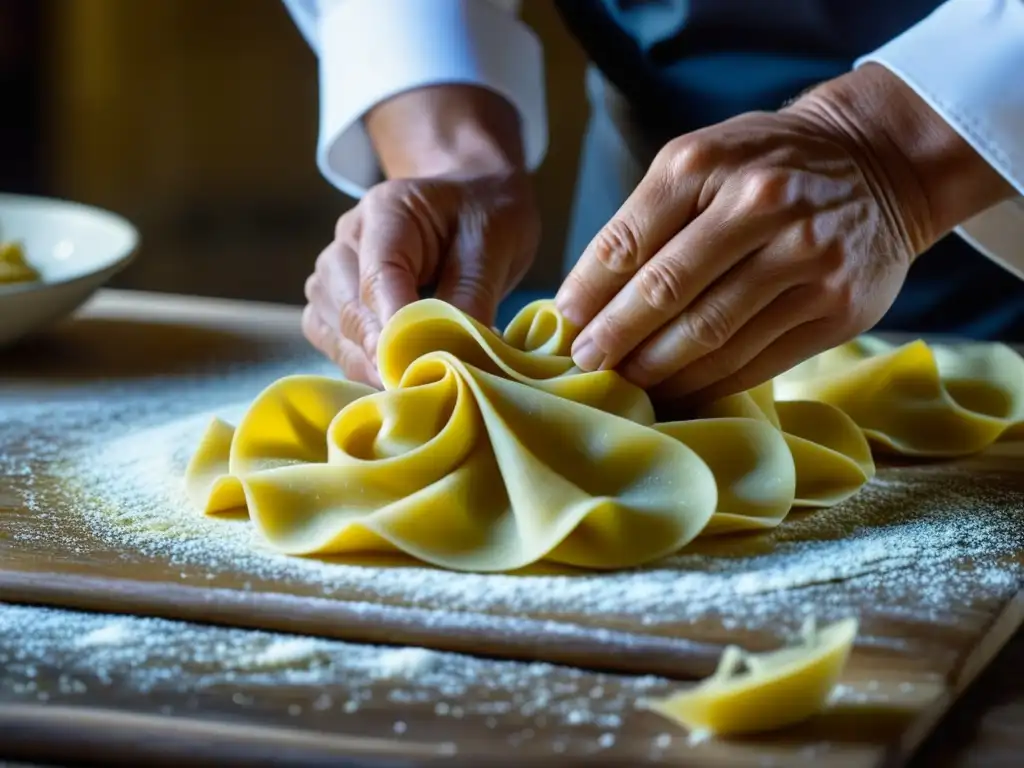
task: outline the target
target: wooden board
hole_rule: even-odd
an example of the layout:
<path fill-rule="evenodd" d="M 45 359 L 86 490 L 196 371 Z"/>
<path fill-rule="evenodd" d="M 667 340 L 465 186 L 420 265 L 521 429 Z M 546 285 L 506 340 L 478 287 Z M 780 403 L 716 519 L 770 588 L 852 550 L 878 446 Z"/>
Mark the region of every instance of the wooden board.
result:
<path fill-rule="evenodd" d="M 635 678 L 511 662 L 479 661 L 430 654 L 406 670 L 384 648 L 359 647 L 337 641 L 322 641 L 308 654 L 292 652 L 268 666 L 260 662 L 271 648 L 297 641 L 286 636 L 216 627 L 0 605 L 0 757 L 62 762 L 88 751 L 97 764 L 173 765 L 202 758 L 214 765 L 294 764 L 319 765 L 341 757 L 394 760 L 387 765 L 419 765 L 436 759 L 448 765 L 620 765 L 815 766 L 825 757 L 832 766 L 876 765 L 879 743 L 899 737 L 909 715 L 839 709 L 813 723 L 770 740 L 690 745 L 686 736 L 661 719 L 631 706 L 639 690 L 657 694 L 669 688 L 668 680 L 651 681 L 640 687 Z"/>
<path fill-rule="evenodd" d="M 367 562 L 325 587 L 334 566 L 251 570 L 245 557 L 234 562 L 204 556 L 203 543 L 185 538 L 179 551 L 171 529 L 162 545 L 127 549 L 97 529 L 97 500 L 66 491 L 77 466 L 65 463 L 97 429 L 120 434 L 147 429 L 159 443 L 159 424 L 226 404 L 224 394 L 243 401 L 282 373 L 318 366 L 298 334 L 298 311 L 288 308 L 107 292 L 89 307 L 83 317 L 38 344 L 0 356 L 0 437 L 5 447 L 0 494 L 0 600 L 142 614 L 322 635 L 366 642 L 394 642 L 522 660 L 541 660 L 619 672 L 694 678 L 709 673 L 726 641 L 761 650 L 779 645 L 806 609 L 824 618 L 857 613 L 863 629 L 844 681 L 843 720 L 875 728 L 818 725 L 767 740 L 806 746 L 807 739 L 854 746 L 855 764 L 874 764 L 888 755 L 905 756 L 1022 622 L 1017 595 L 1024 556 L 1024 517 L 1018 514 L 1024 490 L 1024 444 L 1003 444 L 982 456 L 954 463 L 885 468 L 863 498 L 840 509 L 800 516 L 770 535 L 709 541 L 657 576 L 575 576 L 534 572 L 515 577 L 441 576 L 413 564 L 401 563 L 408 592 L 395 589 L 394 568 Z M 581 611 L 558 599 L 496 602 L 488 592 L 508 591 L 511 578 L 527 593 L 586 587 Z M 445 595 L 457 603 L 459 584 L 485 601 L 483 606 L 437 604 Z M 679 591 L 696 584 L 722 589 L 717 601 Z M 982 545 L 956 549 L 979 535 L 995 542 L 991 553 Z M 600 599 L 603 583 L 622 603 Z M 414 588 L 419 578 L 434 587 L 425 591 Z M 748 743 L 751 759 L 764 740 Z M 125 494 L 110 498 L 124 507 Z"/>

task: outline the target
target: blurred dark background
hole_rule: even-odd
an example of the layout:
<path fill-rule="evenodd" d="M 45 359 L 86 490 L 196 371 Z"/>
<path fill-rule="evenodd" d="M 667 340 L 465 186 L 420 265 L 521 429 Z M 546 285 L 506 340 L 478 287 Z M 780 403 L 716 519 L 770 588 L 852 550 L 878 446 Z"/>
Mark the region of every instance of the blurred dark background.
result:
<path fill-rule="evenodd" d="M 353 202 L 321 179 L 314 161 L 318 109 L 316 61 L 279 0 L 0 0 L 0 191 L 63 197 L 111 209 L 129 217 L 142 231 L 143 245 L 138 260 L 112 283 L 117 287 L 301 303 L 302 286 L 318 252 L 330 238 L 335 220 Z M 583 92 L 583 57 L 548 3 L 525 3 L 525 19 L 543 38 L 549 75 L 548 96 L 551 141 L 547 161 L 536 177 L 546 226 L 542 250 L 525 287 L 543 288 L 557 285 L 586 109 Z"/>

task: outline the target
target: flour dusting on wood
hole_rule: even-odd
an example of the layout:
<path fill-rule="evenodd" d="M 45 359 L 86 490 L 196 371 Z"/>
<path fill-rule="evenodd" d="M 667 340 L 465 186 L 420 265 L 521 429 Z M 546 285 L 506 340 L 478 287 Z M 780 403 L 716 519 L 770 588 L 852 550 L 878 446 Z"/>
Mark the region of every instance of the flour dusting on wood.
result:
<path fill-rule="evenodd" d="M 635 703 L 644 696 L 664 694 L 671 684 L 662 678 L 599 675 L 542 663 L 497 662 L 419 648 L 390 648 L 145 618 L 121 617 L 0 604 L 0 700 L 101 706 L 108 697 L 130 692 L 155 714 L 201 714 L 205 719 L 242 714 L 251 721 L 279 722 L 282 714 L 301 720 L 304 726 L 381 736 L 434 740 L 438 719 L 474 720 L 488 739 L 505 738 L 510 744 L 546 750 L 552 747 L 539 736 L 546 727 L 575 742 L 576 751 L 598 753 L 614 747 L 614 735 L 626 716 L 642 717 L 659 730 L 651 736 L 651 751 L 662 751 L 673 743 L 663 724 L 636 710 Z M 388 734 L 367 731 L 382 722 L 381 711 L 396 713 Z M 601 686 L 602 696 L 593 696 L 594 680 Z"/>
<path fill-rule="evenodd" d="M 876 614 L 919 621 L 941 621 L 952 605 L 970 603 L 981 589 L 994 599 L 1005 599 L 1021 583 L 1022 493 L 988 484 L 955 467 L 933 464 L 885 470 L 852 500 L 833 509 L 795 514 L 777 531 L 754 537 L 708 539 L 649 567 L 611 574 L 545 573 L 482 575 L 448 572 L 407 562 L 395 567 L 288 557 L 268 550 L 246 521 L 204 517 L 189 506 L 182 487 L 183 468 L 213 414 L 235 420 L 262 387 L 287 372 L 328 372 L 325 366 L 275 363 L 208 376 L 177 377 L 76 387 L 74 399 L 57 395 L 0 403 L 0 435 L 19 435 L 18 442 L 0 455 L 0 473 L 12 479 L 17 501 L 37 515 L 38 525 L 16 527 L 19 547 L 60 548 L 73 558 L 102 547 L 128 558 L 158 560 L 181 570 L 181 580 L 217 586 L 229 575 L 244 574 L 249 584 L 280 585 L 279 591 L 434 611 L 436 623 L 455 616 L 463 627 L 470 617 L 536 618 L 570 624 L 584 618 L 583 633 L 603 624 L 613 629 L 640 626 L 672 637 L 693 621 L 720 625 L 723 639 L 733 630 L 779 627 L 780 620 L 794 629 L 809 612 L 826 621 L 854 612 L 868 600 Z M 962 578 L 965 566 L 974 569 L 971 579 Z M 883 641 L 862 636 L 863 644 Z"/>

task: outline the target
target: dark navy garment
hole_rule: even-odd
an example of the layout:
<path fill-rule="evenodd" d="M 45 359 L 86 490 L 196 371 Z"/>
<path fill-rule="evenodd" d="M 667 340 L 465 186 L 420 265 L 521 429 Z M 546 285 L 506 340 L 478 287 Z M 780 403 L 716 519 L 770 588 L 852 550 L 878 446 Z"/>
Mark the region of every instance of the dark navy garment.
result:
<path fill-rule="evenodd" d="M 773 110 L 811 86 L 849 71 L 856 58 L 872 51 L 916 23 L 942 3 L 936 0 L 639 0 L 555 0 L 563 20 L 596 65 L 628 102 L 630 124 L 651 152 L 671 138 L 748 111 Z M 918 258 L 897 301 L 877 328 L 915 332 L 950 333 L 971 337 L 1024 341 L 1024 283 L 980 254 L 953 234 Z"/>

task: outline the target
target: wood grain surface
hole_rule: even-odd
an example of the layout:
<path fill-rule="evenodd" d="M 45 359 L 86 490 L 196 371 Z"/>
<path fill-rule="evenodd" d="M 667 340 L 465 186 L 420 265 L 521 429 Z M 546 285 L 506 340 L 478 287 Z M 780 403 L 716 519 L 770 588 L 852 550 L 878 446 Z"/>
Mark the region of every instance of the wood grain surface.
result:
<path fill-rule="evenodd" d="M 408 644 L 524 662 L 541 661 L 596 670 L 584 674 L 657 674 L 664 678 L 691 679 L 708 674 L 726 641 L 758 649 L 776 647 L 799 622 L 786 601 L 773 602 L 771 585 L 748 593 L 750 613 L 760 615 L 756 626 L 727 622 L 712 612 L 640 622 L 629 612 L 525 611 L 506 606 L 461 616 L 410 597 L 379 599 L 371 581 L 326 594 L 313 579 L 271 579 L 241 570 L 200 568 L 157 553 L 122 551 L 96 535 L 59 490 L 60 467 L 38 460 L 29 472 L 9 476 L 0 490 L 0 600 L 126 613 L 318 635 L 359 642 Z M 687 746 L 683 739 L 652 757 L 651 740 L 667 726 L 654 715 L 631 711 L 618 746 L 604 757 L 675 764 L 763 765 L 766 757 L 788 764 L 871 765 L 901 762 L 913 751 L 1018 627 L 1022 619 L 1017 580 L 987 578 L 1001 567 L 1015 574 L 1023 561 L 1020 547 L 987 563 L 984 551 L 952 566 L 962 587 L 942 606 L 924 589 L 919 597 L 887 589 L 884 571 L 795 585 L 804 602 L 823 615 L 858 614 L 862 633 L 842 683 L 847 696 L 818 720 L 780 734 L 739 742 Z M 5 353 L 0 360 L 0 400 L 8 410 L 15 403 L 72 402 L 85 393 L 111 387 L 153 390 L 154 397 L 242 366 L 301 368 L 311 359 L 298 331 L 297 309 L 106 291 L 79 318 L 32 345 Z M 902 520 L 909 527 L 925 525 L 936 509 L 951 514 L 941 497 L 956 492 L 955 512 L 967 523 L 980 512 L 1019 504 L 1024 492 L 1024 444 L 1007 443 L 973 459 L 951 463 L 884 467 L 869 510 L 863 503 L 846 511 L 859 525 L 835 527 L 843 508 L 806 517 L 776 533 L 701 544 L 700 560 L 716 566 L 752 562 L 790 545 L 837 538 L 878 523 Z M 443 739 L 474 758 L 544 754 L 541 737 L 515 749 L 486 737 L 473 749 L 473 724 L 462 721 Z M 0 426 L 6 452 L 49 439 L 63 439 L 21 424 Z M 85 734 L 103 731 L 102 701 L 96 713 L 78 719 Z M 908 505 L 906 494 L 888 501 L 884 489 L 903 486 L 921 490 L 919 502 Z M 924 566 L 912 558 L 899 564 L 899 577 L 912 584 L 913 569 Z M 1024 518 L 1017 516 L 1003 535 L 1024 541 Z M 130 422 L 132 413 L 115 408 L 101 417 Z M 0 713 L 17 733 L 30 731 L 25 722 Z M 283 717 L 280 727 L 303 730 L 309 724 Z M 554 739 L 558 725 L 531 729 Z M 93 413 L 84 413 L 78 428 L 88 431 Z M 412 750 L 417 757 L 432 757 L 425 747 Z M 399 744 L 387 755 L 408 755 Z"/>

